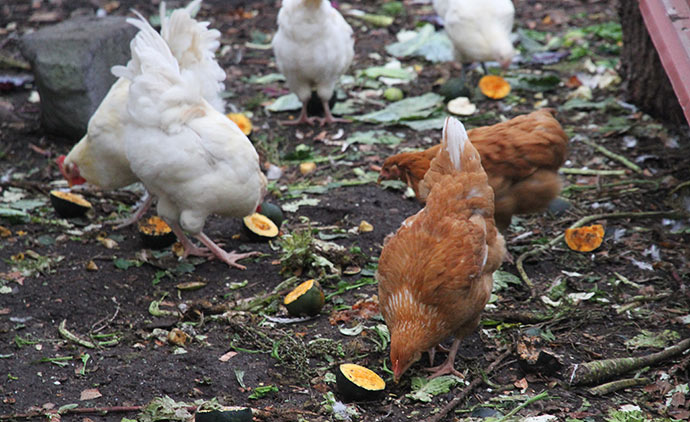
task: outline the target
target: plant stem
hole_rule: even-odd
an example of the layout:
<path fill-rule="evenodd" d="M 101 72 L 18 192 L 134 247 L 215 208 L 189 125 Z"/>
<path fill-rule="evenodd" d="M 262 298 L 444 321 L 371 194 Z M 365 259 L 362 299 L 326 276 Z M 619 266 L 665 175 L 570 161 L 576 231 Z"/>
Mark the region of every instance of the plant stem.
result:
<path fill-rule="evenodd" d="M 603 170 L 589 169 L 585 169 L 565 168 L 563 167 L 559 169 L 559 172 L 563 174 L 582 175 L 610 176 L 624 176 L 626 171 L 622 170 Z"/>
<path fill-rule="evenodd" d="M 512 410 L 500 419 L 499 418 L 498 422 L 502 422 L 511 417 L 524 408 L 531 404 L 548 396 L 548 392 L 544 391 L 539 394 L 535 396 L 530 398 Z"/>

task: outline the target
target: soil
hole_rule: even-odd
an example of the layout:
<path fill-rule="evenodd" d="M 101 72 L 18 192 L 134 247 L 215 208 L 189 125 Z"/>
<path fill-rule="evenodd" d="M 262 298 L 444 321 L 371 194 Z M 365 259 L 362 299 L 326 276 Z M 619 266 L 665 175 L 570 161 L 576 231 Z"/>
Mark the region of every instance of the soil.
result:
<path fill-rule="evenodd" d="M 111 222 L 118 213 L 124 216 L 137 200 L 137 191 L 83 191 L 95 209 L 84 218 L 60 220 L 46 199 L 52 183 L 61 179 L 53 158 L 68 151 L 72 142 L 41 131 L 37 104 L 28 101 L 31 85 L 1 92 L 3 108 L 13 110 L 0 125 L 0 167 L 3 208 L 12 207 L 10 197 L 23 194 L 22 200 L 41 200 L 46 203 L 30 209 L 31 219 L 1 217 L 0 257 L 0 420 L 77 403 L 80 408 L 143 405 L 163 395 L 188 403 L 201 399 L 265 410 L 256 419 L 328 421 L 335 417 L 324 403 L 328 391 L 342 399 L 331 379 L 339 363 L 354 362 L 377 371 L 389 383 L 382 399 L 354 404 L 361 420 L 420 420 L 431 417 L 463 390 L 461 384 L 424 402 L 409 397 L 412 377 L 424 376 L 425 356 L 395 385 L 389 373 L 388 351 L 373 328 L 383 323 L 381 317 L 346 311 L 359 301 L 372 301 L 377 292 L 372 273 L 384 239 L 421 206 L 398 189 L 386 189 L 370 180 L 306 195 L 319 201 L 288 213 L 283 235 L 307 232 L 345 247 L 347 252 L 327 255 L 339 272 L 334 275 L 326 267 L 282 268 L 280 242 L 250 242 L 239 219 L 211 217 L 206 232 L 229 250 L 259 250 L 261 256 L 243 261 L 247 270 L 230 269 L 219 261 L 177 260 L 169 249 L 157 252 L 143 249 L 135 226 L 114 230 Z M 463 342 L 456 364 L 470 383 L 507 349 L 508 357 L 444 420 L 505 414 L 544 390 L 548 393 L 518 411 L 519 416 L 553 415 L 558 420 L 604 420 L 625 404 L 639 405 L 644 418 L 688 418 L 690 406 L 686 405 L 689 355 L 680 355 L 637 371 L 647 382 L 604 395 L 593 395 L 588 386 L 569 386 L 571 365 L 599 359 L 645 355 L 661 349 L 631 342 L 644 331 L 667 335 L 669 345 L 689 336 L 688 220 L 667 215 L 639 216 L 642 211 L 669 212 L 682 207 L 684 189 L 673 190 L 690 177 L 690 138 L 687 127 L 673 127 L 628 109 L 621 112 L 560 110 L 557 117 L 572 138 L 567 168 L 624 170 L 623 175 L 564 175 L 564 193 L 571 205 L 565 212 L 516 218 L 505 239 L 514 259 L 552 240 L 580 218 L 596 214 L 632 213 L 618 218 L 599 218 L 607 233 L 603 246 L 591 253 L 577 253 L 560 242 L 526 259 L 524 268 L 534 286 L 531 290 L 525 282 L 507 284 L 486 309 L 481 327 Z M 318 162 L 317 171 L 303 177 L 290 157 L 299 143 L 311 146 L 313 157 L 338 157 L 341 146 L 326 143 L 375 127 L 361 122 L 318 129 L 278 125 L 291 113 L 267 114 L 261 103 L 287 91 L 281 82 L 264 87 L 249 82 L 249 77 L 276 72 L 271 50 L 250 49 L 246 43 L 274 33 L 278 2 L 205 1 L 199 16 L 223 32 L 223 45 L 232 47 L 219 59 L 228 76 L 229 104 L 254 114 L 252 139 L 264 160 L 283 166 L 285 173 L 270 193 L 270 201 L 283 205 L 302 197 L 286 187 L 301 183 L 323 187 L 332 182 L 358 180 L 358 170 L 371 171 L 395 150 L 382 144 L 351 146 L 344 157 Z M 519 1 L 515 26 L 560 35 L 574 29 L 618 19 L 609 1 Z M 1 32 L 2 54 L 19 59 L 17 34 L 105 5 L 106 1 L 9 1 L 0 6 L 0 24 Z M 485 119 L 469 120 L 468 128 L 531 112 L 540 100 L 559 109 L 573 88 L 564 84 L 584 68 L 585 58 L 552 65 L 528 64 L 510 72 L 555 73 L 564 83 L 544 93 L 517 91 L 519 100 L 511 103 L 473 98 Z M 385 28 L 365 28 L 352 18 L 357 38 L 355 61 L 349 73 L 388 61 L 384 46 L 395 41 L 395 34 L 431 14 L 431 7 L 405 2 L 407 14 Z M 318 317 L 288 324 L 280 301 L 289 288 L 311 277 L 319 279 L 329 300 Z M 433 64 L 410 58 L 403 63 L 424 65 L 415 82 L 402 88 L 409 97 L 437 89 L 437 79 L 459 70 L 448 63 Z M 405 140 L 395 148 L 428 146 L 439 141 L 440 131 L 417 132 L 402 125 L 387 128 Z M 117 420 L 137 417 L 137 411 L 62 415 L 65 420 Z M 641 165 L 641 175 L 602 154 L 581 140 L 592 141 Z M 144 14 L 155 14 L 156 2 L 121 1 L 111 13 L 124 16 L 132 6 Z M 624 83 L 596 91 L 593 101 L 625 99 Z M 592 58 L 615 61 L 617 50 L 601 48 L 603 41 L 591 39 Z M 78 338 L 93 341 L 117 341 L 91 348 L 68 338 L 61 326 Z M 181 347 L 167 340 L 170 331 L 182 330 L 190 339 Z M 376 14 L 381 2 L 350 1 L 351 6 Z M 527 364 L 525 348 L 545 354 L 547 363 Z M 624 128 L 607 129 L 611 116 L 624 116 Z M 273 385 L 279 390 L 251 399 L 258 387 Z M 353 231 L 364 219 L 374 227 L 369 233 Z M 516 263 L 504 263 L 501 270 L 519 276 Z M 57 12 L 46 22 L 36 22 L 38 12 Z M 81 394 L 96 389 L 102 396 L 80 401 Z M 360 323 L 366 328 L 358 336 L 346 331 Z M 341 270 L 358 266 L 362 272 L 345 276 Z M 567 299 L 572 293 L 592 293 L 582 300 Z M 190 281 L 203 283 L 197 291 L 184 288 Z M 1 74 L 16 75 L 16 69 L 4 69 Z M 150 304 L 160 300 L 160 314 Z M 633 378 L 633 371 L 614 378 Z"/>

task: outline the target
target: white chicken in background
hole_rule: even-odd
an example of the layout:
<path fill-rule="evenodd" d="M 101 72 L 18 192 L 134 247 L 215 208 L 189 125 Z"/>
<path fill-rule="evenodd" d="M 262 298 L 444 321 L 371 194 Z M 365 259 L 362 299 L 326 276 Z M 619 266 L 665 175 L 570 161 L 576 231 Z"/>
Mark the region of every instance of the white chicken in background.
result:
<path fill-rule="evenodd" d="M 483 62 L 490 61 L 497 61 L 504 69 L 509 66 L 515 53 L 512 42 L 511 34 L 514 20 L 515 9 L 511 0 L 434 0 L 433 5 L 436 12 L 443 19 L 446 32 L 453 43 L 456 57 L 462 63 Z"/>
<path fill-rule="evenodd" d="M 283 122 L 289 124 L 313 123 L 316 118 L 307 116 L 307 104 L 311 97 L 312 91 L 316 92 L 323 106 L 325 116 L 320 123 L 347 122 L 346 120 L 333 117 L 328 102 L 334 94 L 335 86 L 340 77 L 349 68 L 354 56 L 354 41 L 352 29 L 339 12 L 333 8 L 328 0 L 284 0 L 277 19 L 278 29 L 272 43 L 278 69 L 286 78 L 290 90 L 297 95 L 302 103 L 301 113 L 296 121 Z"/>
<path fill-rule="evenodd" d="M 131 170 L 126 156 L 123 135 L 123 122 L 129 118 L 126 109 L 130 84 L 127 79 L 120 78 L 113 85 L 89 121 L 86 134 L 72 149 L 67 156 L 61 156 L 57 159 L 58 167 L 70 186 L 82 184 L 86 182 L 106 190 L 118 189 L 140 181 Z M 183 69 L 194 72 L 202 82 L 201 91 L 205 99 L 219 111 L 224 111 L 224 101 L 219 97 L 224 88 L 225 73 L 214 58 L 215 52 L 219 47 L 220 31 L 208 29 L 209 22 L 199 22 L 191 17 L 192 11 L 199 8 L 201 0 L 195 0 L 183 9 L 174 10 L 170 17 L 166 17 L 165 3 L 161 3 L 160 14 L 162 27 L 161 32 Z M 152 197 L 147 194 L 139 207 L 131 217 L 122 221 L 118 228 L 134 223 L 145 214 L 152 201 Z"/>
<path fill-rule="evenodd" d="M 224 251 L 203 232 L 205 221 L 210 214 L 243 217 L 254 212 L 265 194 L 267 181 L 260 169 L 258 154 L 249 140 L 236 125 L 223 114 L 215 109 L 200 94 L 203 82 L 193 70 L 181 70 L 166 41 L 141 17 L 127 21 L 140 29 L 131 44 L 132 60 L 125 66 L 114 66 L 113 73 L 117 76 L 127 78 L 131 83 L 127 107 L 129 115 L 124 122 L 125 153 L 132 170 L 150 192 L 158 198 L 157 210 L 159 214 L 171 227 L 184 247 L 184 255 L 215 256 L 230 266 L 245 269 L 237 261 L 256 253 L 238 253 Z M 206 248 L 195 247 L 183 231 L 193 234 Z"/>

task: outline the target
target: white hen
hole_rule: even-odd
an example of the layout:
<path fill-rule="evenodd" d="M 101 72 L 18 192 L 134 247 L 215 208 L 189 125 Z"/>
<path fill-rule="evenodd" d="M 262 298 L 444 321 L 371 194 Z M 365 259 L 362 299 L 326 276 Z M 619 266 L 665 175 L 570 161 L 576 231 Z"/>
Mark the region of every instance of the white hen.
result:
<path fill-rule="evenodd" d="M 123 135 L 123 123 L 128 117 L 126 109 L 130 82 L 126 79 L 120 78 L 114 84 L 89 121 L 87 133 L 72 149 L 67 156 L 60 156 L 57 161 L 61 172 L 71 186 L 87 182 L 107 190 L 122 188 L 138 181 L 137 177 L 131 170 L 125 154 Z M 201 0 L 194 0 L 186 8 L 176 10 L 167 18 L 165 11 L 165 3 L 161 3 L 160 13 L 162 26 L 161 33 L 183 68 L 194 72 L 202 82 L 201 88 L 202 94 L 207 101 L 220 111 L 224 111 L 224 104 L 219 94 L 224 90 L 225 73 L 215 60 L 214 55 L 219 46 L 220 31 L 210 30 L 207 22 L 198 22 L 191 17 L 191 11 L 199 7 Z M 117 227 L 123 227 L 136 221 L 146 212 L 153 198 L 148 194 L 146 200 L 133 215 Z"/>
<path fill-rule="evenodd" d="M 206 218 L 212 213 L 230 216 L 242 217 L 252 213 L 261 201 L 266 189 L 266 179 L 260 169 L 258 154 L 249 140 L 235 124 L 211 106 L 200 94 L 202 83 L 195 72 L 181 69 L 166 43 L 144 18 L 127 20 L 141 30 L 131 43 L 132 58 L 126 67 L 113 66 L 113 73 L 131 81 L 127 108 L 130 116 L 125 122 L 125 151 L 132 170 L 150 192 L 158 198 L 158 213 L 171 227 L 185 248 L 185 255 L 215 256 L 229 265 L 244 269 L 237 261 L 254 253 L 239 254 L 224 251 L 202 232 Z M 196 248 L 183 232 L 190 232 L 209 249 Z"/>
<path fill-rule="evenodd" d="M 511 34 L 514 20 L 515 10 L 511 0 L 434 0 L 433 4 L 436 11 L 444 21 L 445 29 L 454 46 L 457 59 L 463 63 L 497 61 L 505 68 L 509 66 L 515 53 L 512 43 Z"/>
<path fill-rule="evenodd" d="M 336 119 L 332 115 L 328 102 L 334 93 L 335 86 L 340 77 L 350 65 L 354 56 L 354 41 L 352 29 L 339 12 L 333 8 L 328 0 L 284 0 L 278 15 L 278 30 L 273 40 L 273 49 L 278 68 L 286 78 L 290 90 L 296 94 L 302 103 L 301 116 L 295 121 L 285 123 L 294 124 L 304 123 L 313 124 L 314 118 L 308 118 L 306 106 L 314 90 L 322 102 L 325 116 L 321 123 L 347 122 L 343 119 Z"/>

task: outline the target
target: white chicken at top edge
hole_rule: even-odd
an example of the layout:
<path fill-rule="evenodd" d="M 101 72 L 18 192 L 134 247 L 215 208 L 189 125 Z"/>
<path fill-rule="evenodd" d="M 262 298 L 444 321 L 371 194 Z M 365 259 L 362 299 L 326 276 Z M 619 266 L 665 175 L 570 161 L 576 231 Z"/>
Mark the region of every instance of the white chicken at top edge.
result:
<path fill-rule="evenodd" d="M 434 0 L 433 5 L 435 10 L 444 22 L 445 29 L 453 44 L 457 59 L 463 63 L 497 61 L 502 67 L 507 68 L 510 64 L 515 54 L 511 34 L 514 21 L 515 9 L 511 0 Z"/>
<path fill-rule="evenodd" d="M 338 11 L 326 0 L 284 0 L 277 19 L 278 29 L 272 44 L 278 69 L 285 76 L 290 90 L 297 95 L 302 103 L 301 113 L 297 120 L 285 123 L 297 124 L 302 123 L 313 124 L 315 119 L 307 116 L 307 104 L 314 90 L 322 103 L 325 116 L 321 123 L 345 122 L 346 120 L 333 118 L 328 102 L 334 94 L 335 86 L 341 75 L 349 68 L 354 56 L 354 45 L 353 30 Z"/>
<path fill-rule="evenodd" d="M 158 197 L 158 213 L 171 227 L 185 248 L 185 255 L 215 256 L 232 267 L 245 268 L 236 261 L 252 255 L 224 251 L 203 232 L 205 221 L 210 214 L 243 217 L 254 212 L 266 192 L 266 179 L 260 169 L 258 154 L 249 140 L 233 122 L 214 108 L 201 95 L 201 81 L 194 71 L 181 70 L 167 43 L 142 17 L 127 21 L 140 29 L 131 44 L 132 58 L 126 66 L 113 66 L 113 74 L 131 80 L 127 106 L 129 118 L 125 124 L 125 151 L 132 170 L 152 194 Z M 188 232 L 204 244 L 206 248 L 195 247 L 183 232 Z"/>

